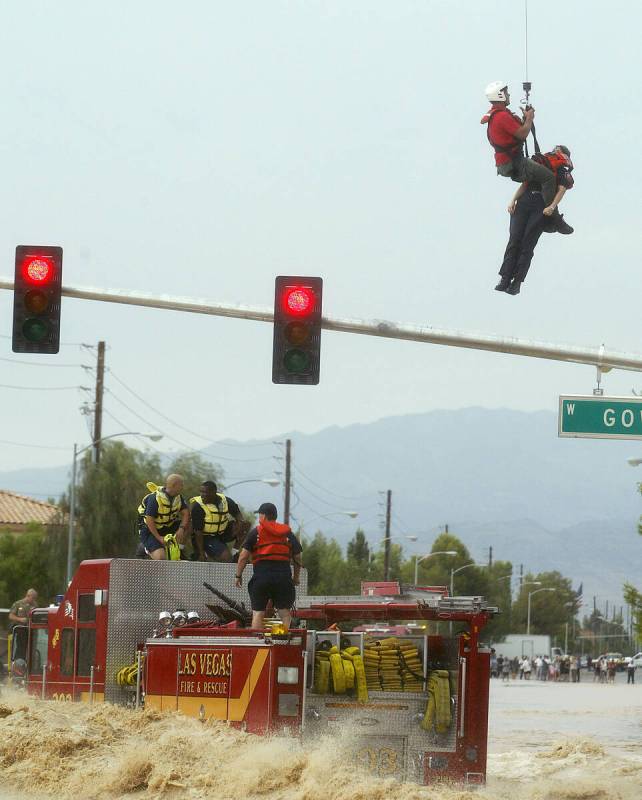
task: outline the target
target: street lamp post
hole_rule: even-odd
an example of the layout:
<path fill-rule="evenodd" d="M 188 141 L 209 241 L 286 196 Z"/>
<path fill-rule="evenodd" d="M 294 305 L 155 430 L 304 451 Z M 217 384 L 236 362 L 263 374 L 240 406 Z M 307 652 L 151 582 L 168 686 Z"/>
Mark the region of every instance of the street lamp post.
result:
<path fill-rule="evenodd" d="M 465 569 L 476 566 L 481 568 L 482 567 L 487 567 L 487 564 L 481 564 L 474 562 L 472 562 L 455 569 L 451 569 L 450 590 L 450 596 L 453 597 L 454 595 L 454 575 L 459 572 Z"/>
<path fill-rule="evenodd" d="M 135 432 L 119 432 L 121 433 L 112 434 L 95 441 L 83 448 L 78 449 L 78 445 L 74 442 L 70 496 L 68 539 L 67 559 L 66 570 L 66 581 L 68 586 L 72 576 L 72 562 L 74 538 L 75 514 L 75 495 L 77 456 L 89 449 L 104 441 L 117 437 L 131 435 L 142 436 L 153 441 L 158 441 L 163 438 L 163 434 L 150 434 Z"/>
<path fill-rule="evenodd" d="M 432 552 L 428 554 L 421 557 L 415 555 L 414 576 L 414 586 L 416 587 L 418 583 L 418 567 L 420 563 L 428 558 L 438 555 L 445 555 L 454 556 L 458 554 L 457 551 L 451 551 L 442 551 Z"/>
<path fill-rule="evenodd" d="M 279 485 L 281 481 L 275 478 L 256 478 L 254 479 L 246 479 L 235 482 L 224 487 L 225 491 L 229 490 L 229 489 L 239 485 L 253 482 L 262 483 L 270 486 L 275 487 Z"/>
<path fill-rule="evenodd" d="M 531 608 L 531 597 L 539 592 L 553 592 L 557 589 L 550 587 L 543 587 L 528 593 L 527 612 L 527 628 L 526 635 L 530 635 Z"/>

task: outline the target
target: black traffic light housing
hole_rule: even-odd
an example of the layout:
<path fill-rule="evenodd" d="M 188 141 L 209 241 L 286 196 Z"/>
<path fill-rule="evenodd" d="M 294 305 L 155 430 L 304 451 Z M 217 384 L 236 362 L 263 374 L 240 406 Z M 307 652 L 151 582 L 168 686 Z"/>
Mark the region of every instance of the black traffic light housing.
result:
<path fill-rule="evenodd" d="M 60 319 L 62 284 L 62 248 L 55 246 L 32 246 L 18 245 L 16 249 L 14 287 L 12 346 L 13 352 L 52 354 L 59 352 L 60 336 Z"/>
<path fill-rule="evenodd" d="M 319 384 L 323 280 L 319 277 L 287 276 L 277 276 L 275 282 L 273 357 L 272 382 L 280 384 L 315 385 Z"/>

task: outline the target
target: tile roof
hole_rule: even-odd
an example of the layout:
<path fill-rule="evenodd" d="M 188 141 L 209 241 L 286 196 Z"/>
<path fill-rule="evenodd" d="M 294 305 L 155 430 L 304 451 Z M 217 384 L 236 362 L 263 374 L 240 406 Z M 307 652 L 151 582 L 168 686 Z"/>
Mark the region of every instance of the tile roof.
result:
<path fill-rule="evenodd" d="M 0 527 L 4 525 L 25 525 L 31 522 L 46 524 L 53 522 L 59 513 L 59 508 L 54 505 L 4 490 L 0 490 Z"/>

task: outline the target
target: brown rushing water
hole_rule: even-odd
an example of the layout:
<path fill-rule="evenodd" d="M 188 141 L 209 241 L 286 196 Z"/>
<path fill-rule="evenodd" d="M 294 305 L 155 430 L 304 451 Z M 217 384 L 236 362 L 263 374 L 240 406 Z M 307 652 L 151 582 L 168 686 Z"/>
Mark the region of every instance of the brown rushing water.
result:
<path fill-rule="evenodd" d="M 336 798 L 343 800 L 419 800 L 621 800 L 639 800 L 642 796 L 642 687 L 516 683 L 506 686 L 494 681 L 491 690 L 491 724 L 488 786 L 483 790 L 405 785 L 359 773 L 344 754 L 345 742 L 339 737 L 301 744 L 297 739 L 256 737 L 213 722 L 204 723 L 178 715 L 145 711 L 137 712 L 107 705 L 93 706 L 40 701 L 15 690 L 4 690 L 0 698 L 0 800 L 55 798 L 59 800 L 116 800 L 120 798 L 261 798 L 265 800 L 310 800 Z"/>

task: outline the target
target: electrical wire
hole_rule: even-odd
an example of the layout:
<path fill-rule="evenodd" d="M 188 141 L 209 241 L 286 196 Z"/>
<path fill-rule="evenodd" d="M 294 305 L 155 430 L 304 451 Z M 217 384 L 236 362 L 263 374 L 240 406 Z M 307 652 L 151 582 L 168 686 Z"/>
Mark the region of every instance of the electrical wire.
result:
<path fill-rule="evenodd" d="M 373 494 L 357 496 L 343 496 L 324 487 L 319 484 L 307 475 L 295 461 L 293 461 L 292 466 L 293 470 L 299 473 L 317 488 L 340 499 L 347 500 L 354 500 L 358 501 L 372 498 Z"/>
<path fill-rule="evenodd" d="M 133 390 L 110 369 L 109 374 L 131 394 L 148 408 L 166 421 L 178 428 L 198 438 L 211 444 L 233 447 L 260 446 L 271 446 L 272 442 L 263 442 L 255 444 L 247 443 L 231 443 L 218 440 L 212 440 L 192 430 L 170 418 L 162 412 L 150 404 Z"/>
<path fill-rule="evenodd" d="M 59 342 L 60 346 L 78 347 L 85 348 L 94 348 L 96 345 L 91 345 L 80 342 Z M 12 339 L 12 336 L 4 334 L 0 334 L 0 338 L 7 339 Z"/>
<path fill-rule="evenodd" d="M 30 448 L 47 450 L 68 451 L 69 449 L 68 447 L 40 445 L 24 443 L 6 440 L 0 440 L 0 444 L 16 446 Z"/>
<path fill-rule="evenodd" d="M 87 390 L 87 387 L 77 386 L 49 386 L 43 387 L 21 386 L 16 385 L 0 384 L 0 388 L 3 388 L 19 390 L 47 391 L 64 390 Z"/>
<path fill-rule="evenodd" d="M 299 479 L 299 487 L 327 507 L 332 508 L 338 511 L 346 510 L 337 505 L 329 501 L 325 498 L 320 497 L 303 483 Z"/>
<path fill-rule="evenodd" d="M 86 369 L 88 368 L 81 364 L 67 364 L 49 363 L 35 362 L 23 360 L 4 357 L 0 357 L 0 361 L 8 362 L 8 363 L 42 367 L 70 368 L 74 368 L 78 367 Z"/>
<path fill-rule="evenodd" d="M 152 423 L 145 417 L 139 414 L 110 389 L 105 386 L 105 392 L 109 393 L 113 398 L 138 419 L 166 438 L 183 448 L 189 452 L 202 455 L 202 451 L 191 447 L 182 441 L 172 436 L 162 429 Z M 212 457 L 218 460 L 223 460 L 235 462 L 251 463 L 256 462 L 263 462 L 271 459 L 271 456 L 252 459 L 243 459 L 221 456 L 217 454 Z"/>

